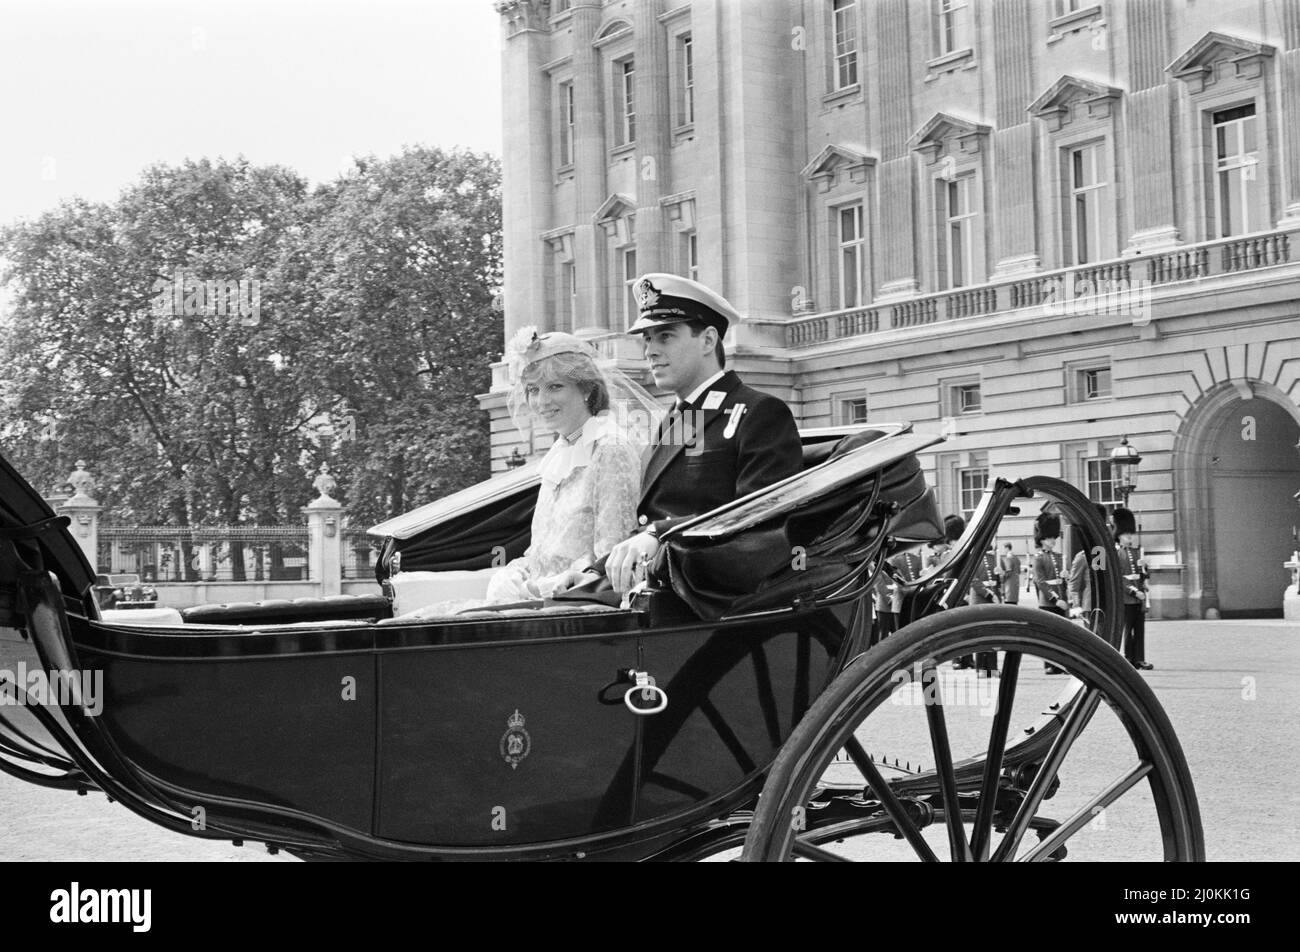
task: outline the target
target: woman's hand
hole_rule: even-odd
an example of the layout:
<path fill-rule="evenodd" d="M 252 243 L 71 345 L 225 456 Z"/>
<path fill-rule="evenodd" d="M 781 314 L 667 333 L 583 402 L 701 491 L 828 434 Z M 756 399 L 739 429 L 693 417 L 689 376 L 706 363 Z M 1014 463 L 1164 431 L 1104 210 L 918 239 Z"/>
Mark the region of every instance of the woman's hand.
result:
<path fill-rule="evenodd" d="M 569 570 L 551 577 L 555 583 L 550 594 L 558 594 L 589 583 L 600 578 L 596 572 L 584 572 L 576 570 Z"/>

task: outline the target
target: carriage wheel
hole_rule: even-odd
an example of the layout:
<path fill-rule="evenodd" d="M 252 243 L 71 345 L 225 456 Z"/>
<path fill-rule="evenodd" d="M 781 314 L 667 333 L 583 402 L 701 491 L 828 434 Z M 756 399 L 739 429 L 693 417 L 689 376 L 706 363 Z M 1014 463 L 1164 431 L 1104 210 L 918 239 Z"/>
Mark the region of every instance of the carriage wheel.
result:
<path fill-rule="evenodd" d="M 935 861 L 944 850 L 955 861 L 1057 860 L 1085 840 L 1107 813 L 1123 816 L 1127 826 L 1118 831 L 1118 842 L 1129 855 L 1147 830 L 1158 830 L 1159 842 L 1149 836 L 1150 859 L 1197 861 L 1205 858 L 1201 822 L 1189 770 L 1172 726 L 1150 688 L 1117 651 L 1083 628 L 1042 610 L 1014 606 L 984 605 L 952 609 L 913 623 L 853 661 L 815 702 L 782 749 L 768 776 L 741 857 L 747 861 L 840 860 L 869 846 L 865 833 L 887 832 L 907 842 L 909 858 Z M 1032 693 L 1035 665 L 1021 663 L 1030 656 L 1065 668 L 1078 684 L 1072 701 L 1054 707 L 1059 727 L 1039 763 L 1004 768 L 1018 692 Z M 941 664 L 974 651 L 1003 652 L 995 701 L 977 736 L 950 731 L 955 718 L 945 718 L 944 691 L 937 689 Z M 868 749 L 894 740 L 873 735 L 874 715 L 883 711 L 894 727 L 924 738 L 932 767 L 922 779 L 888 780 Z M 1063 797 L 1062 770 L 1076 752 L 1088 770 L 1087 749 L 1099 746 L 1122 762 L 1118 775 L 1070 777 L 1075 789 Z M 831 778 L 841 750 L 858 773 L 857 789 Z M 895 692 L 923 693 L 921 703 L 899 705 Z M 1107 723 L 1093 717 L 1103 701 L 1116 716 Z"/>

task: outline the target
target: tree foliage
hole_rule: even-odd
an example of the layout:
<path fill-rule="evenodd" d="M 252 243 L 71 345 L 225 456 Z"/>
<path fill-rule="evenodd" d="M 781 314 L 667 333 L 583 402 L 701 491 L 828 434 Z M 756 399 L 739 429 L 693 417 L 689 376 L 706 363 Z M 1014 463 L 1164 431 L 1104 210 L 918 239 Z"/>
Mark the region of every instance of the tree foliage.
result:
<path fill-rule="evenodd" d="M 152 167 L 113 204 L 70 201 L 38 218 L 0 231 L 0 256 L 10 263 L 3 277 L 13 296 L 12 314 L 0 331 L 3 452 L 41 489 L 53 489 L 80 457 L 92 462 L 100 499 L 119 519 L 145 524 L 298 523 L 320 461 L 330 459 L 352 522 L 364 526 L 487 476 L 487 422 L 474 397 L 490 385 L 489 364 L 501 351 L 501 326 L 491 296 L 500 279 L 500 192 L 497 160 L 467 152 L 409 148 L 396 158 L 358 160 L 355 172 L 313 191 L 291 170 L 218 160 Z"/>

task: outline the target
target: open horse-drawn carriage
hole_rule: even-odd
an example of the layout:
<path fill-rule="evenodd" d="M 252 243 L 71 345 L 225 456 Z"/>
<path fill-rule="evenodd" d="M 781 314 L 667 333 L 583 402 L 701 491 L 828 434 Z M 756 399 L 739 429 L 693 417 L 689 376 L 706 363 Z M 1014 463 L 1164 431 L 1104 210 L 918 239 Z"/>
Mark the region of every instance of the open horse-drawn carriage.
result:
<path fill-rule="evenodd" d="M 142 625 L 99 611 L 92 572 L 66 524 L 0 459 L 0 627 L 21 631 L 48 672 L 102 672 L 102 696 L 28 697 L 22 684 L 0 685 L 19 705 L 0 706 L 0 770 L 52 789 L 98 790 L 162 827 L 205 838 L 260 841 L 308 859 L 701 859 L 743 846 L 744 859 L 938 858 L 997 860 L 1087 857 L 1108 828 L 1126 844 L 1148 842 L 1150 859 L 1203 860 L 1202 832 L 1193 787 L 1178 740 L 1150 689 L 1119 653 L 1121 582 L 1106 562 L 1111 543 L 1093 505 L 1068 484 L 1046 477 L 992 483 L 958 543 L 918 578 L 894 580 L 905 590 L 899 631 L 873 646 L 871 589 L 890 555 L 942 536 L 940 517 L 915 453 L 939 441 L 903 424 L 805 432 L 805 471 L 667 532 L 649 580 L 622 606 L 571 599 L 408 620 L 410 581 L 480 569 L 523 552 L 538 485 L 535 469 L 521 468 L 378 527 L 386 537 L 378 574 L 384 594 L 187 609 L 170 623 Z M 1087 627 L 1027 606 L 960 605 L 1004 517 L 1046 503 L 1069 524 L 1073 546 L 1087 551 L 1093 606 Z M 998 652 L 999 677 L 982 681 L 948 663 L 971 652 Z M 1033 657 L 1066 669 L 1067 678 L 1043 676 L 1024 660 Z M 987 689 L 977 711 L 953 692 Z M 1086 769 L 1064 783 L 1076 753 Z M 1100 759 L 1118 765 L 1099 782 Z"/>

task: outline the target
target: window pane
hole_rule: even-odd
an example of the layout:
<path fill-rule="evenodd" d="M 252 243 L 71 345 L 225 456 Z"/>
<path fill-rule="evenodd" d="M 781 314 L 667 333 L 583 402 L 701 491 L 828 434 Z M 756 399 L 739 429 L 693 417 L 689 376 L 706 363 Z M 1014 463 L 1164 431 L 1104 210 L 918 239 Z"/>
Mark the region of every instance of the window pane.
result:
<path fill-rule="evenodd" d="M 953 287 L 960 287 L 965 285 L 965 251 L 963 245 L 963 228 L 961 222 L 953 222 L 950 229 L 951 283 Z"/>
<path fill-rule="evenodd" d="M 1243 119 L 1238 123 L 1241 130 L 1241 152 L 1246 153 L 1254 152 L 1256 149 L 1256 120 L 1252 117 Z"/>

